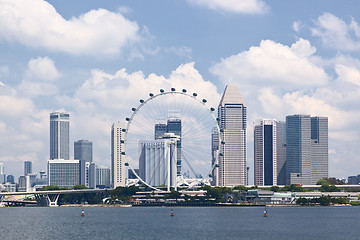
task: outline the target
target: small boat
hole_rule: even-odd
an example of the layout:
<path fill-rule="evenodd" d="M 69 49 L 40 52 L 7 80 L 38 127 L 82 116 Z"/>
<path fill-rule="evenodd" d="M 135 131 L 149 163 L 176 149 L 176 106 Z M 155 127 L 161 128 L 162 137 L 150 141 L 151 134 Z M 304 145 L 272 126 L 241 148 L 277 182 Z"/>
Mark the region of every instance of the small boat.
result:
<path fill-rule="evenodd" d="M 269 216 L 267 214 L 267 211 L 265 207 L 264 213 L 264 217 L 265 217 Z"/>
<path fill-rule="evenodd" d="M 84 217 L 85 216 L 84 211 L 84 209 L 82 209 L 82 211 L 81 216 Z"/>
<path fill-rule="evenodd" d="M 171 212 L 170 216 L 174 216 L 174 212 L 172 208 L 171 210 Z"/>

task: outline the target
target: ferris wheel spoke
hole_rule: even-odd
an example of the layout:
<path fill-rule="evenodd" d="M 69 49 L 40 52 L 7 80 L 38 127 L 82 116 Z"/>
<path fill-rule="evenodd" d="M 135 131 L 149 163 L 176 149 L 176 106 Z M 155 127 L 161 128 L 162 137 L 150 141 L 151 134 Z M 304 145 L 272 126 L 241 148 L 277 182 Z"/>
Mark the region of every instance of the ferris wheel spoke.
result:
<path fill-rule="evenodd" d="M 216 118 L 213 114 L 214 108 L 210 109 L 206 106 L 206 102 L 200 98 L 185 91 L 175 91 L 175 88 L 168 92 L 162 91 L 158 94 L 154 94 L 145 100 L 140 100 L 140 104 L 137 108 L 133 108 L 134 113 L 127 119 L 128 123 L 125 136 L 125 152 L 131 169 L 140 168 L 139 160 L 140 158 L 140 142 L 147 142 L 153 144 L 154 151 L 156 151 L 156 144 L 164 140 L 155 140 L 155 125 L 159 123 L 169 124 L 169 119 L 174 118 L 180 120 L 181 128 L 179 135 L 181 136 L 181 144 L 178 150 L 181 157 L 174 156 L 173 162 L 181 161 L 181 170 L 178 168 L 180 174 L 189 171 L 197 178 L 201 176 L 208 176 L 207 172 L 213 170 L 212 157 L 213 155 L 211 146 L 213 129 L 218 127 Z M 156 190 L 156 186 L 150 186 L 154 184 L 158 185 L 159 178 L 161 183 L 167 185 L 163 180 L 173 176 L 165 169 L 164 154 L 151 156 L 159 159 L 149 159 L 152 165 L 148 171 L 145 180 L 136 175 L 142 182 Z M 172 130 L 166 130 L 166 132 L 172 132 Z M 174 131 L 179 131 L 175 127 Z M 177 132 L 172 133 L 179 134 Z"/>

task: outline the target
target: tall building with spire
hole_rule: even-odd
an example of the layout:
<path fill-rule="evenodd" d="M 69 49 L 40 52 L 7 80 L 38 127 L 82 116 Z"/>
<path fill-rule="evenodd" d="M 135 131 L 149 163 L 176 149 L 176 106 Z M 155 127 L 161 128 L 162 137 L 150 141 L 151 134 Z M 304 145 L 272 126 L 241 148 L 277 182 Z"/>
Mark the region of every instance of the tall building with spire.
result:
<path fill-rule="evenodd" d="M 69 146 L 70 142 L 69 137 L 69 126 L 70 124 L 69 119 L 70 115 L 69 113 L 59 112 L 54 112 L 50 114 L 50 160 L 57 159 L 62 159 L 69 160 Z"/>
<path fill-rule="evenodd" d="M 228 84 L 225 89 L 218 107 L 218 116 L 221 138 L 219 158 L 219 186 L 227 186 L 246 185 L 247 174 L 246 165 L 246 107 L 242 96 L 237 86 L 232 84 Z"/>
<path fill-rule="evenodd" d="M 126 183 L 125 175 L 126 173 L 125 168 L 124 155 L 122 155 L 123 150 L 124 152 L 124 148 L 125 132 L 126 126 L 124 122 L 117 122 L 112 125 L 111 132 L 111 185 L 115 188 L 119 186 L 124 187 Z"/>

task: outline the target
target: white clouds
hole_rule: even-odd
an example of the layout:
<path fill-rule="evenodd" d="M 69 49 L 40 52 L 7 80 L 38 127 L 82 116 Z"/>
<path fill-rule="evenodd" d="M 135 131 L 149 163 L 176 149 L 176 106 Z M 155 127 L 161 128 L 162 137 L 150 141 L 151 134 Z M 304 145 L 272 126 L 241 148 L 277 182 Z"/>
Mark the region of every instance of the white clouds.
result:
<path fill-rule="evenodd" d="M 330 13 L 324 13 L 323 15 L 319 16 L 316 22 L 316 27 L 312 28 L 311 29 L 313 35 L 320 37 L 322 41 L 325 46 L 341 50 L 347 51 L 360 50 L 360 28 L 357 22 L 353 18 L 350 24 L 348 24 L 343 20 Z"/>
<path fill-rule="evenodd" d="M 253 86 L 257 84 L 265 86 L 276 86 L 285 89 L 293 89 L 297 87 L 316 86 L 327 84 L 328 78 L 326 72 L 311 61 L 311 56 L 315 53 L 316 49 L 309 44 L 308 40 L 300 39 L 290 47 L 268 40 L 263 40 L 258 47 L 252 47 L 247 51 L 238 54 L 222 60 L 211 68 L 210 71 L 221 78 L 225 82 L 237 82 L 241 85 L 251 85 Z"/>
<path fill-rule="evenodd" d="M 255 14 L 259 14 L 266 13 L 267 12 L 269 8 L 267 4 L 263 1 L 261 0 L 187 0 L 189 3 L 195 5 L 207 8 L 212 10 L 229 12 L 236 13 Z"/>
<path fill-rule="evenodd" d="M 57 69 L 53 60 L 47 57 L 37 57 L 39 58 L 29 60 L 28 67 L 24 75 L 24 78 L 18 87 L 18 90 L 22 95 L 32 97 L 45 96 L 49 96 L 53 95 L 58 92 L 57 86 L 53 82 L 61 76 L 61 75 Z"/>
<path fill-rule="evenodd" d="M 121 50 L 127 43 L 139 40 L 138 32 L 139 28 L 137 24 L 127 19 L 119 13 L 110 12 L 104 9 L 92 10 L 78 17 L 67 20 L 60 15 L 51 4 L 43 0 L 24 1 L 20 0 L 0 0 L 0 36 L 9 41 L 15 41 L 25 45 L 37 48 L 45 48 L 49 50 L 65 52 L 72 54 L 116 54 L 121 52 Z"/>
<path fill-rule="evenodd" d="M 41 80 L 51 81 L 55 80 L 61 76 L 61 75 L 56 68 L 53 60 L 47 57 L 39 57 L 35 59 L 31 59 L 28 64 L 28 68 L 26 73 L 26 77 L 29 78 Z"/>
<path fill-rule="evenodd" d="M 19 117 L 19 119 L 22 115 L 26 115 L 31 113 L 34 107 L 32 101 L 26 98 L 15 96 L 0 95 L 0 111 L 1 115 L 0 115 L 2 118 L 15 117 Z"/>
<path fill-rule="evenodd" d="M 78 110 L 83 111 L 107 110 L 121 109 L 127 112 L 134 104 L 138 104 L 138 99 L 142 97 L 147 97 L 150 92 L 157 92 L 161 89 L 169 89 L 172 87 L 180 89 L 190 87 L 200 95 L 212 99 L 218 95 L 216 88 L 212 83 L 204 80 L 200 74 L 195 68 L 193 63 L 189 63 L 181 65 L 171 73 L 168 78 L 154 74 L 146 76 L 141 71 L 137 72 L 129 73 L 125 69 L 121 69 L 112 75 L 99 70 L 92 70 L 92 75 L 90 79 L 86 80 L 82 86 L 78 90 L 72 100 Z"/>
<path fill-rule="evenodd" d="M 293 24 L 293 30 L 298 33 L 300 32 L 300 30 L 305 26 L 300 22 L 302 21 L 294 21 Z"/>
<path fill-rule="evenodd" d="M 347 66 L 341 64 L 337 64 L 335 68 L 336 72 L 341 80 L 351 83 L 356 86 L 359 87 L 360 87 L 360 70 L 353 67 Z"/>

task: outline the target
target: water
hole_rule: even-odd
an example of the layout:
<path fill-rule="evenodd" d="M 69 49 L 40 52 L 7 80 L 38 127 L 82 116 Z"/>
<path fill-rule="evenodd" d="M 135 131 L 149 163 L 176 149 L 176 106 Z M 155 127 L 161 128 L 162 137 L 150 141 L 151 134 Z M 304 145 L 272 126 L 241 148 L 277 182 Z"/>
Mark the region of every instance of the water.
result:
<path fill-rule="evenodd" d="M 360 221 L 360 207 L 277 207 L 267 208 L 269 217 L 263 217 L 263 208 L 259 207 L 249 208 L 232 207 L 222 208 L 208 208 L 204 207 L 198 208 L 173 208 L 175 216 L 170 217 L 170 208 L 119 208 L 89 207 L 85 208 L 85 217 L 81 217 L 81 208 L 77 207 L 42 208 L 36 207 L 0 208 L 0 240 L 11 239 L 278 239 L 360 239 L 360 233 L 358 229 Z"/>

